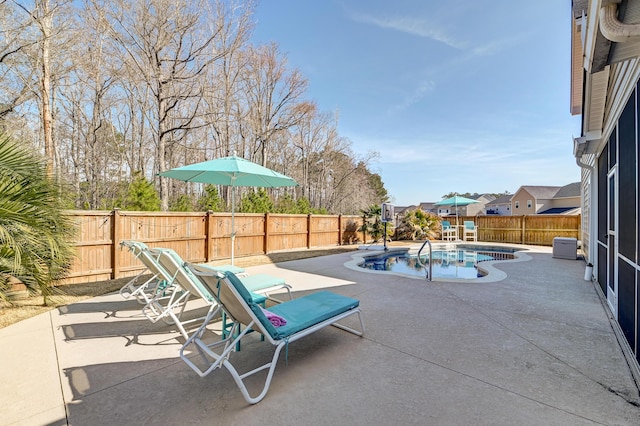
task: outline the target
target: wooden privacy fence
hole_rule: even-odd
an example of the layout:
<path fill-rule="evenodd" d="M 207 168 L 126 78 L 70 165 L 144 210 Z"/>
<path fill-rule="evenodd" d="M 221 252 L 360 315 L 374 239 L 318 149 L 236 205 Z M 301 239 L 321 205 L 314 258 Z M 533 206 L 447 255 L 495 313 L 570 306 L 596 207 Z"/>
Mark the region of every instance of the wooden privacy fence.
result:
<path fill-rule="evenodd" d="M 187 261 L 204 262 L 231 258 L 231 213 L 200 212 L 196 213 L 164 212 L 134 212 L 115 210 L 111 211 L 68 211 L 68 215 L 74 218 L 80 232 L 76 244 L 77 254 L 68 277 L 60 283 L 66 284 L 107 280 L 136 275 L 143 269 L 142 264 L 119 245 L 122 240 L 133 240 L 143 242 L 152 247 L 164 247 L 173 249 Z M 272 253 L 280 251 L 366 242 L 367 236 L 357 230 L 363 224 L 360 216 L 330 215 L 262 214 L 236 213 L 235 218 L 236 243 L 234 255 L 238 257 Z M 458 217 L 458 223 L 463 224 L 464 220 L 473 220 L 478 227 L 478 241 L 541 245 L 552 245 L 553 237 L 571 237 L 580 238 L 580 216 L 548 215 L 530 215 L 526 216 L 492 216 Z"/>
<path fill-rule="evenodd" d="M 65 213 L 74 218 L 79 230 L 78 240 L 75 245 L 77 254 L 68 277 L 60 283 L 67 284 L 107 280 L 136 275 L 143 269 L 142 264 L 131 254 L 119 245 L 122 240 L 133 240 L 143 242 L 152 247 L 172 248 L 189 262 L 207 262 L 231 257 L 231 214 L 207 212 L 190 213 L 172 212 L 133 212 L 116 210 L 111 211 L 70 211 Z M 362 242 L 365 236 L 357 231 L 363 220 L 357 216 L 331 215 L 260 214 L 235 213 L 235 257 L 272 253 L 277 251 L 356 243 Z"/>
<path fill-rule="evenodd" d="M 458 217 L 458 224 L 462 225 L 465 220 L 473 220 L 478 227 L 478 240 L 485 242 L 496 242 L 551 246 L 555 237 L 569 237 L 580 239 L 581 229 L 581 215 L 535 215 L 507 216 L 486 215 L 486 216 Z M 450 218 L 452 223 L 456 222 Z"/>

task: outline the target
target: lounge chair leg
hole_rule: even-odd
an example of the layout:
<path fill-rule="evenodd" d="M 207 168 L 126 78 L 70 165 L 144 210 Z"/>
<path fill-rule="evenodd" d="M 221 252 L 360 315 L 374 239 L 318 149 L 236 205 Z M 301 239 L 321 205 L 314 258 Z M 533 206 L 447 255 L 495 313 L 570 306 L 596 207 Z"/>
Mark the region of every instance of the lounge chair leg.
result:
<path fill-rule="evenodd" d="M 230 373 L 240 390 L 246 401 L 250 404 L 255 404 L 261 401 L 266 395 L 269 389 L 277 363 L 277 360 L 282 349 L 287 344 L 283 342 L 276 347 L 276 348 L 273 356 L 271 362 L 241 375 L 238 372 L 230 362 L 224 362 L 223 364 Z M 261 371 L 268 368 L 268 372 L 261 392 L 255 397 L 252 398 L 244 382 L 244 378 L 248 377 Z"/>
<path fill-rule="evenodd" d="M 140 284 L 136 284 L 142 275 L 143 276 L 145 274 L 146 270 L 136 276 L 127 283 L 120 289 L 119 293 L 124 299 L 128 299 L 134 296 L 140 304 L 145 304 L 149 302 L 149 298 L 146 294 L 149 286 L 153 281 L 157 279 L 157 275 L 154 275 L 145 282 Z"/>

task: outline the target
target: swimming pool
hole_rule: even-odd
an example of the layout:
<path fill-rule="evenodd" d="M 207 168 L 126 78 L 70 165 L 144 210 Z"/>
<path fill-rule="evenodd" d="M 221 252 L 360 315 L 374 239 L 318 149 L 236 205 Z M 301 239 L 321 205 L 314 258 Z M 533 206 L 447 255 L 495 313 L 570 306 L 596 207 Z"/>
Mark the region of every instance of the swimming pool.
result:
<path fill-rule="evenodd" d="M 482 262 L 515 259 L 515 249 L 500 249 L 492 247 L 449 245 L 445 247 L 434 247 L 432 259 L 433 278 L 452 279 L 477 279 L 485 276 L 486 272 L 478 268 L 478 264 Z M 370 256 L 365 256 L 362 262 L 358 263 L 358 267 L 374 271 L 383 271 L 422 277 L 426 277 L 426 272 L 418 260 L 416 253 L 411 253 L 409 249 L 386 252 Z M 420 260 L 427 265 L 428 259 L 423 255 Z"/>

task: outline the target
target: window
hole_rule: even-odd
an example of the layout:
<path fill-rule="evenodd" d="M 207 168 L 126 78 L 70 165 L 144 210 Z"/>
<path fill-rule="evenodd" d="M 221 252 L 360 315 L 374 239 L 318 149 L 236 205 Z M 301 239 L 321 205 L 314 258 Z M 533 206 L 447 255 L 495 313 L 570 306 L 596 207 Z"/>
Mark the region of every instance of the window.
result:
<path fill-rule="evenodd" d="M 532 200 L 527 200 L 527 207 L 528 209 L 532 208 Z"/>
<path fill-rule="evenodd" d="M 518 209 L 519 207 L 519 201 L 515 201 L 515 209 Z"/>

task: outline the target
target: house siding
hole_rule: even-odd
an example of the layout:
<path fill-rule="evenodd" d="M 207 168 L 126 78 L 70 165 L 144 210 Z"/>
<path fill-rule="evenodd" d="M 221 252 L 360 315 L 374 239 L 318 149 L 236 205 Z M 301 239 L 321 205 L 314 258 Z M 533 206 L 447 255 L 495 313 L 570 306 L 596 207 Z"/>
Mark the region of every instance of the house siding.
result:
<path fill-rule="evenodd" d="M 494 211 L 496 215 L 505 216 L 510 216 L 511 214 L 511 204 L 488 204 L 485 206 L 486 210 L 492 210 Z"/>
<path fill-rule="evenodd" d="M 581 195 L 582 193 L 581 204 L 582 221 L 581 232 L 581 246 L 584 254 L 587 259 L 591 259 L 591 229 L 590 225 L 591 221 L 591 204 L 592 206 L 591 187 L 593 176 L 592 170 L 595 165 L 595 155 L 589 155 L 587 160 L 582 162 L 588 167 L 582 168 L 581 177 Z"/>
<path fill-rule="evenodd" d="M 598 11 L 604 2 L 589 0 L 587 5 L 573 3 L 572 50 L 572 77 L 571 110 L 575 111 L 577 105 L 581 105 L 582 123 L 581 135 L 589 141 L 589 153 L 579 156 L 578 161 L 581 167 L 582 246 L 588 261 L 594 264 L 594 278 L 605 297 L 613 319 L 617 321 L 624 338 L 622 345 L 633 353 L 636 362 L 630 362 L 640 378 L 640 239 L 638 235 L 640 230 L 640 94 L 640 40 L 635 39 L 619 42 L 607 41 L 598 27 Z M 640 23 L 640 0 L 627 0 L 619 4 L 619 18 L 626 24 Z M 583 100 L 578 99 L 579 88 L 584 83 Z M 578 37 L 585 40 L 584 52 L 581 43 L 577 43 Z M 581 20 L 584 9 L 588 12 L 587 20 Z M 578 20 L 583 25 L 576 27 Z"/>
<path fill-rule="evenodd" d="M 521 189 L 513 196 L 511 204 L 512 204 L 512 215 L 518 215 L 535 214 L 537 210 L 537 206 L 535 197 L 527 191 L 525 189 Z M 532 202 L 531 208 L 527 208 L 527 203 L 530 199 Z M 519 207 L 515 208 L 517 201 L 519 203 Z"/>
<path fill-rule="evenodd" d="M 588 259 L 594 263 L 598 284 L 608 298 L 611 310 L 619 324 L 630 349 L 635 355 L 636 361 L 640 362 L 638 343 L 640 335 L 638 309 L 638 276 L 640 275 L 638 231 L 640 227 L 638 215 L 640 200 L 638 190 L 640 171 L 638 167 L 639 156 L 638 141 L 640 113 L 638 107 L 637 93 L 640 88 L 637 61 L 631 61 L 612 65 L 610 93 L 612 97 L 608 100 L 607 120 L 602 127 L 609 132 L 603 140 L 607 142 L 597 152 L 598 164 L 597 185 L 590 185 L 590 172 L 582 172 L 582 182 L 584 202 L 583 207 L 588 206 L 593 192 L 598 193 L 594 196 L 595 210 L 586 209 L 585 220 L 592 221 L 598 237 L 596 241 L 589 241 L 590 250 L 597 246 L 598 257 L 594 259 L 588 249 Z M 609 247 L 609 239 L 605 237 L 612 226 L 618 230 L 615 236 L 617 243 Z M 616 173 L 616 185 L 608 186 L 608 177 L 611 172 Z M 610 207 L 609 200 L 612 194 L 616 203 Z M 611 279 L 617 280 L 617 293 L 615 293 L 615 286 Z M 626 99 L 620 100 L 620 95 L 626 95 Z M 609 195 L 610 187 L 614 193 Z M 582 229 L 593 229 L 587 226 Z"/>
<path fill-rule="evenodd" d="M 555 198 L 548 201 L 549 208 L 559 208 L 576 207 L 580 207 L 580 200 L 573 197 L 568 197 L 566 198 Z"/>

